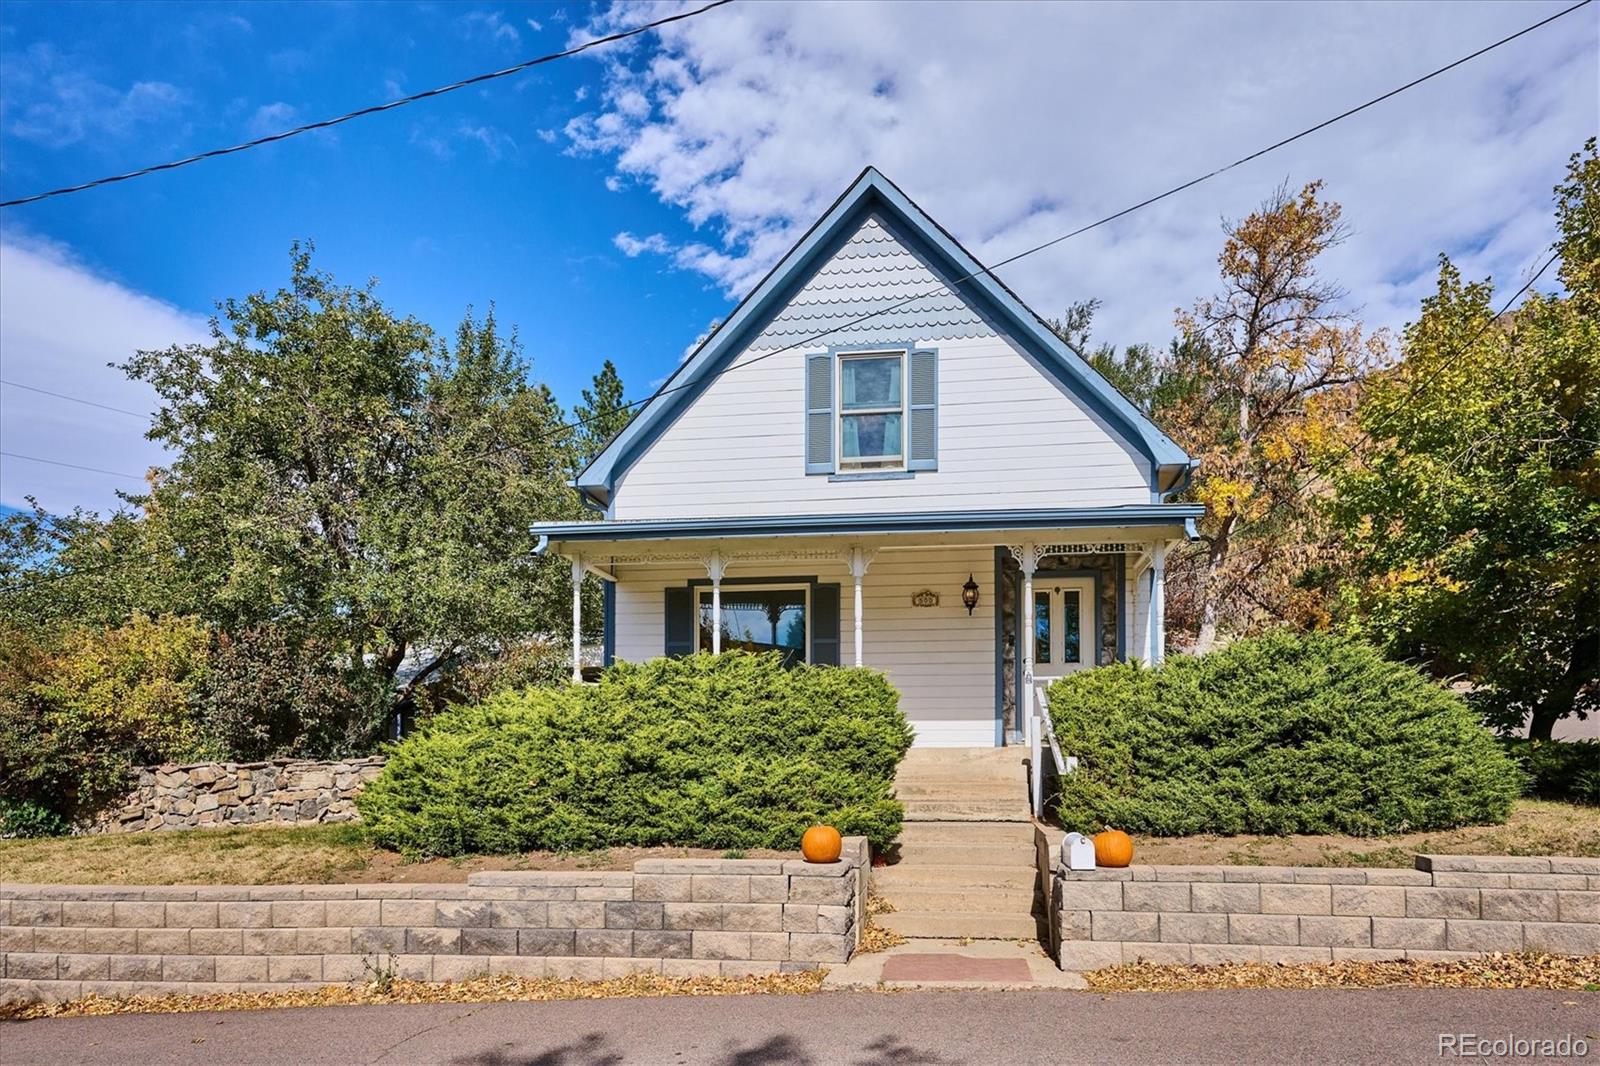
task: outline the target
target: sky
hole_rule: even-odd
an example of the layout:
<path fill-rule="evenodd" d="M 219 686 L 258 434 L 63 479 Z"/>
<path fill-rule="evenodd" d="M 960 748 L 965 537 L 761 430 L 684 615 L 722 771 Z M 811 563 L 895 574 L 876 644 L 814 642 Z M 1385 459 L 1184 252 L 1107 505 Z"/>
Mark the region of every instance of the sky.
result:
<path fill-rule="evenodd" d="M 517 328 L 534 373 L 570 406 L 605 358 L 617 363 L 631 399 L 648 393 L 868 163 L 878 166 L 983 261 L 994 262 L 1258 149 L 1562 9 L 1563 3 L 1224 4 L 790 3 L 739 1 L 633 41 L 258 150 L 0 213 L 0 379 L 0 449 L 34 458 L 0 457 L 0 504 L 109 510 L 162 453 L 142 437 L 151 394 L 106 365 L 141 349 L 203 340 L 216 301 L 284 283 L 293 240 L 315 241 L 317 265 L 352 285 L 373 278 L 388 305 L 448 332 L 470 306 Z M 1247 214 L 1280 185 L 1323 179 L 1351 232 L 1324 264 L 1369 328 L 1402 328 L 1434 283 L 1441 252 L 1509 294 L 1542 262 L 1553 235 L 1550 192 L 1571 153 L 1600 127 L 1600 5 L 1591 6 L 1295 145 L 999 271 L 1039 313 L 1056 316 L 1076 299 L 1100 299 L 1095 338 L 1120 345 L 1169 341 L 1175 312 L 1215 290 L 1223 221 Z M 40 4 L 10 0 L 0 7 L 0 191 L 5 199 L 183 156 L 481 73 L 681 9 L 679 4 L 452 3 Z M 87 406 L 17 386 L 60 392 L 132 413 Z"/>

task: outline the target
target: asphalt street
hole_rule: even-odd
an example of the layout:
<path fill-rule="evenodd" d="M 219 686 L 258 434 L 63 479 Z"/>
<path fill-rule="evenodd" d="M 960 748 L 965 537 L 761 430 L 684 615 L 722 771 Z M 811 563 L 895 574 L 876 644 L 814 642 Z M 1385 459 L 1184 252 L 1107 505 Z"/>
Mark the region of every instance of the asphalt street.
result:
<path fill-rule="evenodd" d="M 1244 991 L 1101 995 L 1083 992 L 842 992 L 811 995 L 604 1000 L 470 1005 L 414 1005 L 124 1016 L 0 1023 L 0 1064 L 196 1064 L 268 1063 L 276 1065 L 445 1064 L 452 1066 L 613 1066 L 626 1063 L 737 1066 L 909 1066 L 940 1063 L 1392 1063 L 1453 1061 L 1440 1051 L 1440 1034 L 1472 1034 L 1483 1040 L 1580 1038 L 1588 1044 L 1587 1056 L 1463 1057 L 1455 1061 L 1600 1062 L 1600 993 L 1400 989 L 1388 990 Z"/>

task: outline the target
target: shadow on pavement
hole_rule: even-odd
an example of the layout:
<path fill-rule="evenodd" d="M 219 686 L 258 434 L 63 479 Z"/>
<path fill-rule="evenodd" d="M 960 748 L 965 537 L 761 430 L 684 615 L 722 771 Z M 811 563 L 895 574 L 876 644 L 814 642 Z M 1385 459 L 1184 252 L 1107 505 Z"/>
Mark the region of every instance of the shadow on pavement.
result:
<path fill-rule="evenodd" d="M 452 1066 L 620 1066 L 625 1060 L 623 1053 L 610 1045 L 605 1034 L 591 1033 L 575 1041 L 534 1054 L 521 1053 L 509 1047 L 481 1052 L 452 1060 Z M 731 1048 L 716 1060 L 719 1066 L 810 1066 L 815 1060 L 795 1039 L 787 1035 L 778 1035 L 748 1046 Z M 915 1047 L 892 1035 L 885 1035 L 866 1045 L 852 1060 L 855 1066 L 934 1066 L 955 1061 Z"/>

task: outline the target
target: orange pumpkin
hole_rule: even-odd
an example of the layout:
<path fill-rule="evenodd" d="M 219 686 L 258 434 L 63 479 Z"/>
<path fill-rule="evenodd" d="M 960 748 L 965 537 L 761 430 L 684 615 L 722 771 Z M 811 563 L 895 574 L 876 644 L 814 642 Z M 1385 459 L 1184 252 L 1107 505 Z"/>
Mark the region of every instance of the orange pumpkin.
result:
<path fill-rule="evenodd" d="M 812 863 L 831 863 L 839 860 L 842 850 L 842 841 L 840 833 L 833 827 L 825 825 L 814 825 L 804 833 L 801 844 L 801 850 L 805 861 Z"/>
<path fill-rule="evenodd" d="M 1130 864 L 1133 853 L 1133 843 L 1129 835 L 1119 830 L 1108 829 L 1095 835 L 1093 839 L 1097 866 L 1117 868 L 1126 867 Z"/>

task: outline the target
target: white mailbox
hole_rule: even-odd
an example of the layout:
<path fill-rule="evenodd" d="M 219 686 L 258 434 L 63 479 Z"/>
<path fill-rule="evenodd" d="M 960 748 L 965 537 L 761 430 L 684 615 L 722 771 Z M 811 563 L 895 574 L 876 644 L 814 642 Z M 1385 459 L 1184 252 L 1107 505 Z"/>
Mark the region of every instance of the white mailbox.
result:
<path fill-rule="evenodd" d="M 1073 870 L 1090 870 L 1096 868 L 1094 843 L 1091 839 L 1078 832 L 1071 832 L 1065 836 L 1062 846 L 1062 858 L 1067 868 Z"/>

